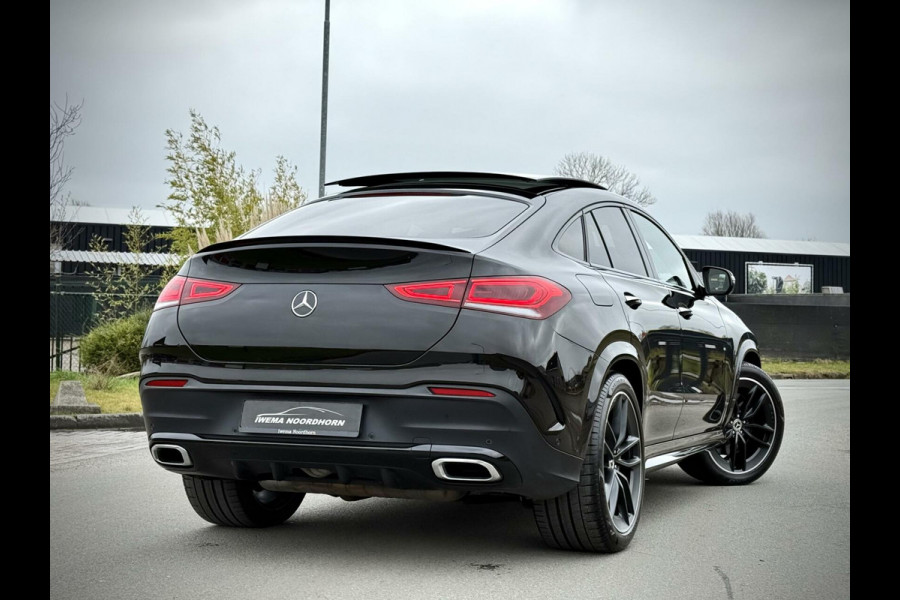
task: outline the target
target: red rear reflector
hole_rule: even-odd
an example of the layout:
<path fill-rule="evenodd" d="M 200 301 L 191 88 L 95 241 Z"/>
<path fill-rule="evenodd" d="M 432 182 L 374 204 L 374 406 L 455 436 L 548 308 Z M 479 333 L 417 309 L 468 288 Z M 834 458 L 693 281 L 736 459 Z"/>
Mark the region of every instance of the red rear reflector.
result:
<path fill-rule="evenodd" d="M 188 379 L 154 379 L 149 381 L 144 384 L 148 387 L 182 387 L 186 385 Z"/>
<path fill-rule="evenodd" d="M 449 396 L 482 397 L 495 397 L 495 394 L 485 390 L 465 388 L 433 387 L 428 387 L 429 391 L 434 395 Z"/>
<path fill-rule="evenodd" d="M 468 279 L 456 280 L 413 283 L 386 286 L 389 291 L 399 298 L 410 301 L 423 303 L 459 307 L 465 291 Z"/>
<path fill-rule="evenodd" d="M 220 299 L 228 295 L 240 286 L 240 284 L 188 278 L 176 274 L 166 285 L 162 291 L 155 305 L 154 310 L 177 305 L 194 303 Z"/>
<path fill-rule="evenodd" d="M 431 281 L 390 285 L 386 286 L 391 293 L 403 300 L 414 302 L 494 312 L 533 319 L 545 319 L 560 310 L 571 298 L 571 294 L 563 287 L 545 278 L 534 276 L 512 276 L 508 277 L 479 277 L 466 280 Z"/>

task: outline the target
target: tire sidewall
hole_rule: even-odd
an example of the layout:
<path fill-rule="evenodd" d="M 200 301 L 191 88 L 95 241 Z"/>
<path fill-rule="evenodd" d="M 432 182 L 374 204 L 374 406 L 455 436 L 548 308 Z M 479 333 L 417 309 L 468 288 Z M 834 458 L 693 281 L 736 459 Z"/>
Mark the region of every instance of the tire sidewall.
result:
<path fill-rule="evenodd" d="M 588 474 L 590 478 L 592 490 L 598 500 L 605 530 L 612 545 L 623 548 L 629 544 L 637 529 L 641 516 L 645 485 L 645 476 L 644 465 L 645 457 L 643 427 L 640 408 L 635 391 L 627 378 L 620 374 L 612 374 L 602 388 L 594 415 L 591 433 L 591 441 L 584 465 L 589 469 Z M 638 476 L 640 483 L 640 492 L 635 503 L 635 519 L 628 533 L 622 533 L 615 527 L 606 496 L 603 475 L 603 436 L 612 406 L 612 401 L 620 392 L 624 392 L 634 411 L 639 433 L 640 460 Z M 597 448 L 598 452 L 591 452 L 591 448 Z"/>

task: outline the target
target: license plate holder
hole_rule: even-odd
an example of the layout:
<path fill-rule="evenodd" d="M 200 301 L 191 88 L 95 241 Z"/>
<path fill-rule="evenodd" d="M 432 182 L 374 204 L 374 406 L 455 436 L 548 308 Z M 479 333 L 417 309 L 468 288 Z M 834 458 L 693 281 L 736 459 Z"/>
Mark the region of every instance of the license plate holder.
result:
<path fill-rule="evenodd" d="M 280 435 L 302 436 L 357 437 L 360 429 L 362 410 L 362 404 L 308 401 L 264 400 L 248 400 L 244 403 L 239 431 L 246 433 L 256 433 Z"/>

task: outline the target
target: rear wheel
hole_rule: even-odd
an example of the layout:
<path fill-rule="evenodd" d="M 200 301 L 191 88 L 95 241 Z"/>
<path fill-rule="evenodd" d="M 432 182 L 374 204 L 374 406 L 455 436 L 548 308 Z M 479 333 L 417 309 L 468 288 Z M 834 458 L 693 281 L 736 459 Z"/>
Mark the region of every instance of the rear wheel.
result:
<path fill-rule="evenodd" d="M 707 483 L 722 485 L 738 485 L 750 483 L 760 477 L 770 468 L 778 453 L 784 433 L 784 414 L 782 401 L 776 386 L 769 376 L 759 368 L 745 362 L 741 369 L 737 398 L 732 415 L 725 424 L 725 441 L 718 447 L 690 457 L 678 463 L 682 469 L 693 477 Z"/>
<path fill-rule="evenodd" d="M 262 489 L 255 482 L 199 477 L 183 475 L 184 488 L 192 506 L 199 516 L 214 524 L 233 527 L 266 527 L 282 523 L 295 513 L 305 495 L 301 493 L 275 492 Z"/>
<path fill-rule="evenodd" d="M 642 425 L 635 393 L 627 378 L 619 374 L 613 374 L 604 385 L 595 411 L 589 446 L 583 463 L 579 485 L 569 492 L 556 498 L 534 502 L 535 519 L 543 539 L 551 547 L 569 550 L 596 552 L 618 552 L 627 547 L 633 537 L 639 518 L 643 494 L 644 474 Z"/>

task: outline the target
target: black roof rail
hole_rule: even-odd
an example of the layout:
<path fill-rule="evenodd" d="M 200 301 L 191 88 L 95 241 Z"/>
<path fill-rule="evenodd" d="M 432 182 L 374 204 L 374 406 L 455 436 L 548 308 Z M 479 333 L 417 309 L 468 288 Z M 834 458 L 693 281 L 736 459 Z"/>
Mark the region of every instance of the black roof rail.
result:
<path fill-rule="evenodd" d="M 451 171 L 428 171 L 371 175 L 337 180 L 325 184 L 347 187 L 376 188 L 380 189 L 446 187 L 466 188 L 508 192 L 529 197 L 556 190 L 572 188 L 589 188 L 605 190 L 603 186 L 579 179 L 551 176 L 540 176 L 494 173 Z"/>

